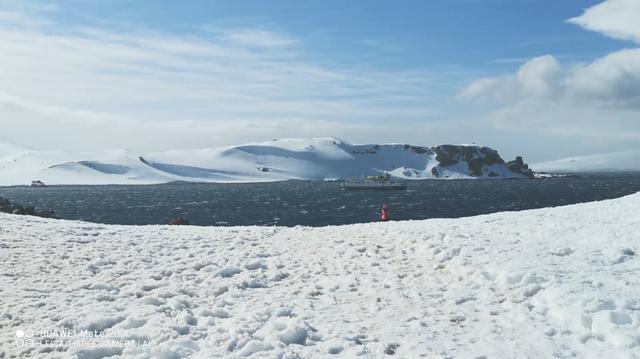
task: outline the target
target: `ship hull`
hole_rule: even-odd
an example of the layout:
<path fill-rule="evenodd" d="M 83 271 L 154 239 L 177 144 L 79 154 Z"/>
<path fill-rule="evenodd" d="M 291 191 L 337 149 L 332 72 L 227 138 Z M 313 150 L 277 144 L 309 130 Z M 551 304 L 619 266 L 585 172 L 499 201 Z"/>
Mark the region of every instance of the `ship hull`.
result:
<path fill-rule="evenodd" d="M 407 189 L 406 184 L 402 183 L 395 183 L 391 184 L 387 183 L 343 183 L 341 186 L 343 190 L 349 190 L 353 191 L 357 190 L 366 191 L 403 191 Z"/>

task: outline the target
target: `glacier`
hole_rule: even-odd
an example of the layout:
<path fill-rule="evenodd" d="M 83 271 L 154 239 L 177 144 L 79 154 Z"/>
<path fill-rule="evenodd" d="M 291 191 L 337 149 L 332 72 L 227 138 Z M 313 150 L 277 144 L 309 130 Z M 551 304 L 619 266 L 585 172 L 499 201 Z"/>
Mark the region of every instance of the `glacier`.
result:
<path fill-rule="evenodd" d="M 505 162 L 493 148 L 475 145 L 446 145 L 427 147 L 402 144 L 375 144 L 353 145 L 336 138 L 315 138 L 311 139 L 284 139 L 218 148 L 174 150 L 162 152 L 140 153 L 128 149 L 97 152 L 74 152 L 33 150 L 25 147 L 0 143 L 0 185 L 25 185 L 38 179 L 49 185 L 93 184 L 153 184 L 177 181 L 229 183 L 236 182 L 262 182 L 292 180 L 336 180 L 380 174 L 386 172 L 396 177 L 412 180 L 419 179 L 523 178 L 532 177 L 533 173 L 519 156 L 515 161 Z"/>

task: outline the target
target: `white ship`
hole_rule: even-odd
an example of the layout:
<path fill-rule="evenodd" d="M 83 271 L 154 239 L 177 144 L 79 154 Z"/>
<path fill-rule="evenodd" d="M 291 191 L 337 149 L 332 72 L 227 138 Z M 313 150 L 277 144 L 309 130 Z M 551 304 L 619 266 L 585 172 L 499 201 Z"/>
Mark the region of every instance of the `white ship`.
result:
<path fill-rule="evenodd" d="M 370 176 L 363 178 L 351 179 L 341 184 L 341 188 L 344 190 L 406 190 L 407 188 L 406 182 L 393 178 L 388 174 L 378 176 Z"/>
<path fill-rule="evenodd" d="M 46 187 L 45 183 L 39 180 L 34 180 L 36 181 L 32 181 L 30 187 Z"/>

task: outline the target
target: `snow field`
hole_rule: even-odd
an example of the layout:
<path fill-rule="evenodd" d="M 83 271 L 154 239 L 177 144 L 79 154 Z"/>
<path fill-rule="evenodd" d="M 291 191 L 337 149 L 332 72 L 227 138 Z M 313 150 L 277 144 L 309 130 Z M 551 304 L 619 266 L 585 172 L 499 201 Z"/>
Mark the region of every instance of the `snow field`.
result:
<path fill-rule="evenodd" d="M 13 145 L 0 143 L 0 185 L 28 185 L 34 180 L 40 180 L 49 185 L 81 184 L 94 185 L 117 184 L 153 184 L 177 181 L 230 183 L 253 182 L 266 182 L 292 180 L 331 180 L 380 174 L 386 171 L 397 177 L 409 179 L 433 179 L 432 168 L 436 167 L 442 179 L 477 178 L 470 175 L 466 160 L 443 168 L 439 163 L 434 152 L 415 151 L 407 145 L 400 144 L 364 145 L 351 145 L 334 138 L 314 138 L 310 139 L 282 139 L 221 148 L 178 150 L 142 154 L 127 150 L 116 150 L 100 152 L 71 153 L 56 151 L 36 151 Z M 511 172 L 506 165 L 494 164 L 484 166 L 483 178 L 526 178 L 522 174 Z M 498 177 L 487 177 L 493 171 Z"/>
<path fill-rule="evenodd" d="M 640 236 L 640 193 L 619 199 L 521 212 L 506 212 L 467 218 L 362 224 L 324 228 L 115 226 L 0 214 L 0 299 L 0 357 L 54 357 L 201 358 L 322 358 L 337 357 L 459 358 L 570 357 L 593 358 L 640 358 Z M 76 346 L 16 345 L 16 331 L 32 331 L 39 342 L 47 342 L 42 330 L 58 329 L 120 332 L 118 339 L 147 345 L 112 345 Z"/>
<path fill-rule="evenodd" d="M 618 152 L 585 156 L 570 157 L 547 162 L 535 163 L 532 167 L 540 171 L 584 172 L 613 171 L 640 171 L 640 162 L 638 158 L 640 155 L 640 150 L 630 150 L 628 151 Z"/>

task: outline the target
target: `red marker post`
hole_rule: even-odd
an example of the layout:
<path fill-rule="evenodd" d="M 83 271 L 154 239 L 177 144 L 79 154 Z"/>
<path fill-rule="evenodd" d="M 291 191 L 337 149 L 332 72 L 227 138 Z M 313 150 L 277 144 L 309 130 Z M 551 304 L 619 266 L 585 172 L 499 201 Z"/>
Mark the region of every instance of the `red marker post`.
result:
<path fill-rule="evenodd" d="M 382 207 L 380 217 L 381 221 L 389 221 L 389 213 L 388 206 L 385 202 Z"/>

